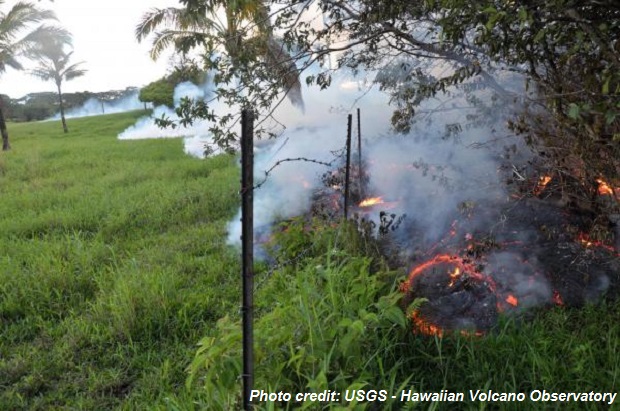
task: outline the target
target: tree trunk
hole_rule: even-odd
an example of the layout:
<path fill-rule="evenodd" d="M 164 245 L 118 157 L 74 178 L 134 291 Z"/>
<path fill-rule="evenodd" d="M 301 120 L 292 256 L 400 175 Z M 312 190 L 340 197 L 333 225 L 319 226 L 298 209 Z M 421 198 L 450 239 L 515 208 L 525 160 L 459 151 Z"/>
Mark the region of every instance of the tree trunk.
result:
<path fill-rule="evenodd" d="M 2 136 L 2 151 L 6 151 L 10 150 L 9 137 L 5 119 L 3 109 L 4 111 L 4 102 L 1 97 L 0 100 L 0 132 Z"/>
<path fill-rule="evenodd" d="M 68 133 L 68 128 L 66 122 L 64 111 L 64 107 L 61 90 L 61 86 L 60 83 L 57 83 L 58 92 L 59 100 L 59 105 L 63 129 L 65 133 Z"/>

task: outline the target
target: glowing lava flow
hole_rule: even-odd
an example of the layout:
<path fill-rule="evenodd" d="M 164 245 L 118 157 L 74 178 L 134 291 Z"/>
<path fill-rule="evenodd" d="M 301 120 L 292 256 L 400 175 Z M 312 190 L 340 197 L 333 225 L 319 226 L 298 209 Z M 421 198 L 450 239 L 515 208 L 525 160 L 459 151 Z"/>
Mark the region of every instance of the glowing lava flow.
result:
<path fill-rule="evenodd" d="M 418 310 L 414 310 L 411 315 L 411 318 L 415 326 L 415 330 L 425 335 L 443 337 L 445 331 L 440 327 L 429 322 L 422 318 Z"/>
<path fill-rule="evenodd" d="M 485 289 L 494 294 L 496 291 L 496 283 L 489 277 L 479 272 L 476 268 L 474 264 L 460 257 L 447 254 L 441 254 L 417 266 L 411 271 L 407 280 L 401 284 L 400 290 L 406 294 L 412 292 L 416 287 L 416 283 L 426 275 L 437 276 L 437 282 L 433 281 L 441 287 L 446 287 L 446 292 L 462 292 L 464 284 L 468 281 L 472 281 L 483 286 Z M 455 330 L 448 330 L 424 317 L 419 309 L 412 311 L 410 317 L 414 325 L 414 332 L 428 335 L 441 337 Z M 482 335 L 484 334 L 476 329 L 472 332 L 465 330 L 459 330 L 460 334 L 465 336 L 476 335 Z"/>

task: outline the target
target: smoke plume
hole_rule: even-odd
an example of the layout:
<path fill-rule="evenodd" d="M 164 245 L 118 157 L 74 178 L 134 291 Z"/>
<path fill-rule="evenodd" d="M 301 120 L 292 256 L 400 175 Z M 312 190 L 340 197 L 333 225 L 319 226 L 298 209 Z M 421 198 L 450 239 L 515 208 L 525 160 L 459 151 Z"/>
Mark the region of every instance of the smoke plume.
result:
<path fill-rule="evenodd" d="M 208 132 L 209 124 L 205 121 L 195 121 L 192 125 L 184 126 L 180 125 L 175 128 L 160 128 L 153 119 L 165 117 L 174 121 L 179 119 L 174 110 L 166 106 L 158 106 L 153 111 L 152 116 L 145 116 L 139 119 L 134 125 L 129 127 L 117 136 L 120 140 L 133 139 L 162 138 L 184 138 L 185 152 L 189 154 L 200 158 L 204 157 L 205 145 L 211 143 L 212 140 Z M 210 85 L 206 83 L 202 85 L 198 86 L 190 82 L 183 82 L 176 86 L 173 99 L 175 107 L 178 106 L 182 98 L 187 97 L 193 99 L 207 99 L 210 95 Z"/>
<path fill-rule="evenodd" d="M 73 118 L 118 113 L 143 109 L 145 108 L 145 104 L 138 99 L 139 92 L 135 91 L 128 95 L 118 99 L 107 101 L 103 101 L 96 98 L 89 98 L 80 108 L 71 108 L 65 112 L 65 118 Z M 60 120 L 60 113 L 58 113 L 49 120 Z"/>

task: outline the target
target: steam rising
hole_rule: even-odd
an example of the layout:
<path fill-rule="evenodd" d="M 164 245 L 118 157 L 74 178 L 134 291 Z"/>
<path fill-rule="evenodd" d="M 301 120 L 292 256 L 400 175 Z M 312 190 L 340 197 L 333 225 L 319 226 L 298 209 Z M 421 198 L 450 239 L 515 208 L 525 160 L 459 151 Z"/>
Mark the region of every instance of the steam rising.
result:
<path fill-rule="evenodd" d="M 367 110 L 364 115 L 364 135 L 374 139 L 389 127 L 390 110 L 386 96 L 375 90 L 369 90 L 362 80 L 356 81 L 347 76 L 335 77 L 333 87 L 323 91 L 312 88 L 304 88 L 305 113 L 301 112 L 288 103 L 282 105 L 275 114 L 287 127 L 280 137 L 258 145 L 255 157 L 255 172 L 256 183 L 262 183 L 260 189 L 255 191 L 254 204 L 254 225 L 266 235 L 274 221 L 302 214 L 308 210 L 313 192 L 320 184 L 320 176 L 331 169 L 325 165 L 304 161 L 284 162 L 271 170 L 267 178 L 266 173 L 279 161 L 300 157 L 325 163 L 332 163 L 336 166 L 334 151 L 342 149 L 345 143 L 347 128 L 347 113 L 354 109 L 356 101 L 366 93 Z M 240 211 L 228 227 L 230 244 L 239 244 L 240 232 Z"/>

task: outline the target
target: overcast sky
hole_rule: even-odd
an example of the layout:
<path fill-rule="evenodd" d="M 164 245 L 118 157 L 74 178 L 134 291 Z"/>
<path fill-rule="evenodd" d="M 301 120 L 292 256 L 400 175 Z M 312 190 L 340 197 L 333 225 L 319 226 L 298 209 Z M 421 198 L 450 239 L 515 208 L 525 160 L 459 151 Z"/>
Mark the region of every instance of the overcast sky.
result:
<path fill-rule="evenodd" d="M 156 62 L 152 61 L 148 54 L 150 42 L 136 43 L 134 32 L 136 26 L 145 12 L 155 7 L 179 6 L 179 2 L 175 0 L 94 0 L 42 0 L 36 5 L 55 11 L 61 25 L 72 33 L 74 50 L 73 62 L 84 61 L 84 66 L 88 71 L 86 75 L 63 84 L 63 91 L 69 92 L 114 90 L 134 86 L 140 87 L 164 75 L 168 65 L 167 56 L 163 56 Z M 30 92 L 47 91 L 56 91 L 54 82 L 44 82 L 24 73 L 19 73 L 9 68 L 0 78 L 0 92 L 17 99 Z M 10 0 L 0 5 L 0 10 L 5 13 L 18 1 Z M 33 67 L 33 63 L 24 61 L 24 65 Z"/>

